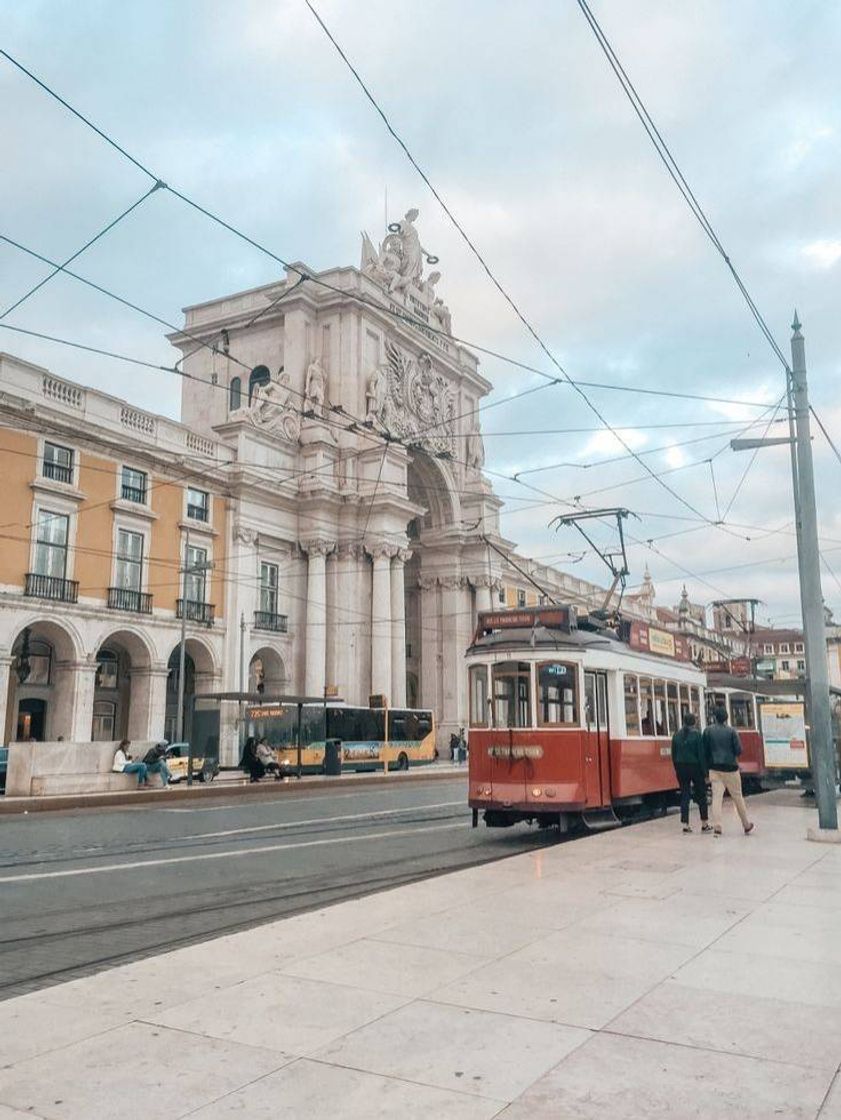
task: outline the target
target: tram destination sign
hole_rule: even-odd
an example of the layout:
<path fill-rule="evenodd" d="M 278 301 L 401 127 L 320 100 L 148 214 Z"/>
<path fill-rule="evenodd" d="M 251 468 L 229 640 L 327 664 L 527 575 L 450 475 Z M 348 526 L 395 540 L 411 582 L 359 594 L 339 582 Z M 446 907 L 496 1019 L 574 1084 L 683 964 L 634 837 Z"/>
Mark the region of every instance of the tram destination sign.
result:
<path fill-rule="evenodd" d="M 633 649 L 683 661 L 691 661 L 688 643 L 681 637 L 638 621 L 627 620 L 623 622 L 621 632 L 623 640 Z"/>
<path fill-rule="evenodd" d="M 479 630 L 486 632 L 494 630 L 540 626 L 552 629 L 562 629 L 570 632 L 577 624 L 570 607 L 512 609 L 501 611 L 479 612 Z"/>

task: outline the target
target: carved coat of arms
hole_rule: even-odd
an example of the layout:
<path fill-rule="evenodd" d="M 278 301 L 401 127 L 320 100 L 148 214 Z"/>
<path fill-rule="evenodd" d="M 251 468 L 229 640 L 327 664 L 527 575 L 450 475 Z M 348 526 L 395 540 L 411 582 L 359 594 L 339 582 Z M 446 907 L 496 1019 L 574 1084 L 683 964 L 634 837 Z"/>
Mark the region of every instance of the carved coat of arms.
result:
<path fill-rule="evenodd" d="M 399 438 L 413 442 L 434 453 L 444 452 L 453 453 L 456 397 L 446 378 L 436 372 L 429 354 L 421 353 L 417 358 L 407 353 L 390 340 L 386 340 L 385 347 L 387 360 L 370 375 L 368 397 L 368 417 Z"/>

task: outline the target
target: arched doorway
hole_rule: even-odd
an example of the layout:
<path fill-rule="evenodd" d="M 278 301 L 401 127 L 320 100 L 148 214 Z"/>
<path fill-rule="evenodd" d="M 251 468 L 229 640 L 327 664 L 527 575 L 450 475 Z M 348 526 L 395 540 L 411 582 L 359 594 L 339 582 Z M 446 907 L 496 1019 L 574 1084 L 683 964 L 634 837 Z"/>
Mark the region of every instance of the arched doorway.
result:
<path fill-rule="evenodd" d="M 97 651 L 91 735 L 92 741 L 106 741 L 144 736 L 148 723 L 148 689 L 142 688 L 142 675 L 149 670 L 151 663 L 150 648 L 140 636 L 130 631 L 118 631 L 104 638 Z"/>
<path fill-rule="evenodd" d="M 184 739 L 189 740 L 192 730 L 193 696 L 212 690 L 212 685 L 216 675 L 216 667 L 210 650 L 199 639 L 187 638 L 185 645 L 184 701 L 183 707 L 184 719 Z M 178 736 L 177 715 L 179 690 L 180 642 L 173 649 L 168 660 L 165 719 L 165 738 L 172 743 Z"/>
<path fill-rule="evenodd" d="M 279 653 L 271 647 L 264 646 L 255 652 L 251 659 L 249 667 L 247 688 L 248 692 L 264 694 L 269 696 L 282 694 L 287 679 L 284 663 Z"/>
<path fill-rule="evenodd" d="M 78 640 L 60 624 L 49 621 L 35 620 L 22 628 L 12 643 L 11 652 L 12 661 L 9 680 L 3 741 L 50 741 L 62 736 L 70 738 L 76 693 L 76 664 L 81 656 Z"/>

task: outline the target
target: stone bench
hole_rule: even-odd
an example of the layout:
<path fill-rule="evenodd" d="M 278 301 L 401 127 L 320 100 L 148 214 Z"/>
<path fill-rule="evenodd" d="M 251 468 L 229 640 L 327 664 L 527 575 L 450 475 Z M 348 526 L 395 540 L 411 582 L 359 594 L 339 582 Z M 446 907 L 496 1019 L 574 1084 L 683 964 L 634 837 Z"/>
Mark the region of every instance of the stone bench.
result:
<path fill-rule="evenodd" d="M 76 743 L 64 742 L 10 743 L 9 750 L 6 796 L 41 796 L 121 791 L 137 789 L 137 774 L 114 773 L 111 768 L 119 742 Z M 136 760 L 141 759 L 155 742 L 133 742 L 130 751 Z M 161 784 L 160 775 L 150 774 L 150 782 Z"/>

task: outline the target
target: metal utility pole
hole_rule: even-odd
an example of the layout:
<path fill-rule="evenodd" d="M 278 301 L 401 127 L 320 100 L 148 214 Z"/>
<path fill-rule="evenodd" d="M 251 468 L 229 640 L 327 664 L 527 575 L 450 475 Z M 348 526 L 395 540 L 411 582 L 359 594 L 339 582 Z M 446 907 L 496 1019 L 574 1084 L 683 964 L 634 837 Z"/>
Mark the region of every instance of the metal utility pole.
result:
<path fill-rule="evenodd" d="M 804 338 L 796 311 L 791 342 L 792 368 L 790 379 L 796 439 L 796 468 L 799 504 L 800 584 L 807 674 L 806 679 L 811 749 L 811 763 L 820 828 L 824 830 L 837 830 L 836 765 L 832 735 L 824 608 L 821 584 L 820 559 L 811 439 Z"/>
<path fill-rule="evenodd" d="M 790 438 L 756 439 L 738 439 L 730 442 L 734 451 L 789 443 L 791 447 L 793 494 L 796 524 L 800 594 L 805 646 L 807 719 L 809 724 L 810 765 L 814 782 L 820 830 L 837 832 L 836 762 L 832 734 L 823 596 L 821 587 L 820 558 L 811 440 L 804 336 L 795 310 L 791 341 L 792 369 L 787 372 Z"/>
<path fill-rule="evenodd" d="M 183 742 L 185 684 L 184 680 L 185 672 L 187 600 L 187 579 L 189 566 L 190 531 L 187 527 L 185 534 L 184 564 L 182 570 L 182 596 L 181 625 L 179 655 L 179 671 L 177 705 L 176 733 L 178 742 Z M 192 775 L 188 769 L 187 781 L 190 785 Z"/>

